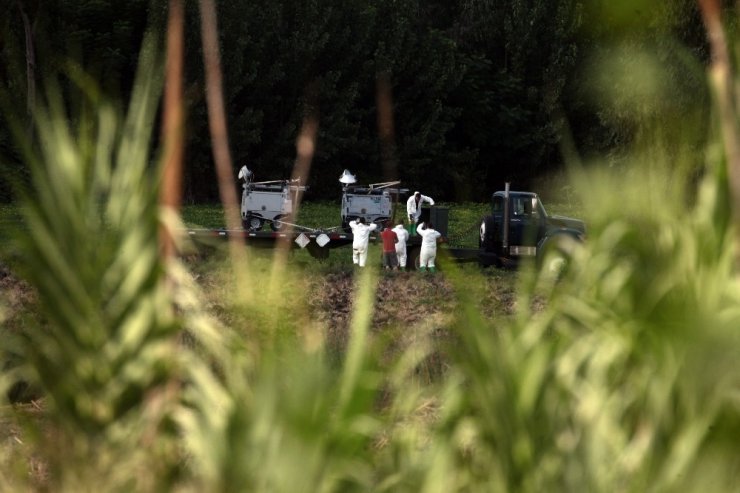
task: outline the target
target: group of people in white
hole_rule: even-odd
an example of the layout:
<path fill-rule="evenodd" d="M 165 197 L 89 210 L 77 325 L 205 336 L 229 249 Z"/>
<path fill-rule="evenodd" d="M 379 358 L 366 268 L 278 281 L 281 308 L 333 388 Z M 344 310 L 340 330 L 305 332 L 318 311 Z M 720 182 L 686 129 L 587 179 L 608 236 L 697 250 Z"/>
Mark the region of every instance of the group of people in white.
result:
<path fill-rule="evenodd" d="M 419 260 L 420 260 L 419 270 L 434 272 L 437 246 L 437 241 L 442 234 L 435 230 L 431 222 L 422 223 L 418 224 L 421 216 L 423 202 L 433 206 L 435 200 L 416 191 L 407 201 L 407 216 L 410 227 L 410 231 L 405 228 L 403 224 L 398 224 L 390 229 L 390 222 L 386 223 L 385 227 L 380 236 L 383 244 L 383 251 L 382 264 L 385 269 L 405 269 L 407 261 L 406 245 L 410 235 L 417 234 L 422 237 Z M 366 266 L 370 233 L 378 228 L 377 223 L 366 224 L 364 218 L 360 217 L 355 220 L 349 222 L 353 235 L 353 263 L 361 267 Z"/>

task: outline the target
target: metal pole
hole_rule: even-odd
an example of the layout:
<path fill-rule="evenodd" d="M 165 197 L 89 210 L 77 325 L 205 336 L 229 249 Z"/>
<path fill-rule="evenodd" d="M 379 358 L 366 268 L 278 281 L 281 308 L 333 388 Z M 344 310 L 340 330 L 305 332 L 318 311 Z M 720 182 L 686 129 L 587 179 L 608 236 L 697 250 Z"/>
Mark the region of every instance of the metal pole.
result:
<path fill-rule="evenodd" d="M 503 238 L 502 253 L 508 257 L 509 251 L 509 244 L 510 206 L 510 197 L 509 193 L 510 187 L 510 183 L 506 181 L 504 194 L 505 200 L 504 205 Z"/>

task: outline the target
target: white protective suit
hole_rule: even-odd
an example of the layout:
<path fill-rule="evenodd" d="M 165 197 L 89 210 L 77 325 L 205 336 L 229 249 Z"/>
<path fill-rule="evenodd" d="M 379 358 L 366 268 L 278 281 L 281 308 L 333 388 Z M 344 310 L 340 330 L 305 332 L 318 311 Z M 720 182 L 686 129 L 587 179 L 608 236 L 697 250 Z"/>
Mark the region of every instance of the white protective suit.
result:
<path fill-rule="evenodd" d="M 426 202 L 430 205 L 434 206 L 434 201 L 431 197 L 423 195 L 416 191 L 407 201 L 407 215 L 409 219 L 413 224 L 417 223 L 421 215 L 422 207 L 421 208 L 422 203 Z M 417 193 L 419 195 L 420 199 L 417 205 L 415 198 Z"/>
<path fill-rule="evenodd" d="M 420 267 L 434 269 L 436 256 L 437 244 L 437 240 L 442 234 L 431 228 L 426 228 L 426 224 L 422 223 L 417 230 L 417 232 L 422 238 L 420 253 Z"/>
<path fill-rule="evenodd" d="M 370 232 L 377 229 L 377 224 L 364 224 L 354 220 L 349 222 L 349 225 L 353 234 L 353 263 L 359 265 L 360 267 L 364 267 L 367 259 L 369 239 Z"/>
<path fill-rule="evenodd" d="M 398 224 L 392 229 L 396 234 L 398 238 L 398 242 L 395 244 L 396 252 L 398 258 L 399 268 L 405 268 L 407 259 L 406 244 L 409 234 L 402 224 Z"/>

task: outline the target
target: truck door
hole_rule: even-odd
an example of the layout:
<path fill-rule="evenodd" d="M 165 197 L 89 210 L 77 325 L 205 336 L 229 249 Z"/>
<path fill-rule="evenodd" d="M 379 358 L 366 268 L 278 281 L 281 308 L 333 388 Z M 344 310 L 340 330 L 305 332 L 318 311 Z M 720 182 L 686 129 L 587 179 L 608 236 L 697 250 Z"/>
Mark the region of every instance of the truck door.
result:
<path fill-rule="evenodd" d="M 510 213 L 509 242 L 511 246 L 536 246 L 537 230 L 539 226 L 539 218 L 535 211 L 536 203 L 535 197 L 528 195 L 513 195 L 511 199 Z"/>

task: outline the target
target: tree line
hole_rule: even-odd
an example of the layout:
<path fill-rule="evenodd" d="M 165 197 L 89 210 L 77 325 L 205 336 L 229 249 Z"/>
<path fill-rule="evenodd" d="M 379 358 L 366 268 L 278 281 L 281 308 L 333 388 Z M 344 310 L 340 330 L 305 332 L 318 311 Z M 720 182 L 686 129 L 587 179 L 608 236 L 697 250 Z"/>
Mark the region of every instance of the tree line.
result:
<path fill-rule="evenodd" d="M 308 181 L 310 198 L 338 198 L 338 177 L 346 167 L 363 183 L 400 179 L 403 184 L 444 200 L 484 200 L 507 180 L 525 189 L 546 175 L 562 169 L 568 156 L 586 161 L 594 155 L 618 164 L 629 148 L 642 142 L 656 143 L 661 132 L 686 132 L 699 148 L 709 118 L 704 66 L 708 48 L 695 0 L 510 0 L 503 2 L 492 0 L 221 0 L 218 5 L 223 82 L 234 171 L 247 164 L 258 180 L 288 179 L 295 160 L 295 139 L 306 114 L 318 114 L 320 128 L 316 152 Z M 64 87 L 72 66 L 81 68 L 103 93 L 127 101 L 144 33 L 149 30 L 164 37 L 167 2 L 153 0 L 3 0 L 0 81 L 5 110 L 26 123 L 31 117 L 27 111 L 54 79 Z M 218 196 L 209 137 L 197 2 L 186 2 L 186 92 L 187 106 L 185 199 L 192 202 L 216 201 Z M 378 134 L 378 89 L 386 83 L 393 107 L 392 144 L 383 146 Z M 6 125 L 0 128 L 0 149 L 6 177 L 25 173 Z M 8 183 L 0 184 L 0 199 L 10 199 Z"/>

